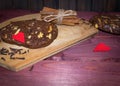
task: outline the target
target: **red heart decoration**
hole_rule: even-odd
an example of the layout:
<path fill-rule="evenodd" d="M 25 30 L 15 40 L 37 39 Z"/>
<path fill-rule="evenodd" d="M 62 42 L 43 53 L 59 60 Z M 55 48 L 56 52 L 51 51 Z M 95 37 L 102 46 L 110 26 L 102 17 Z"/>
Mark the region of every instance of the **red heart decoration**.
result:
<path fill-rule="evenodd" d="M 19 34 L 13 35 L 12 34 L 12 38 L 17 41 L 23 43 L 25 42 L 24 35 L 24 33 L 22 32 L 17 33 Z"/>
<path fill-rule="evenodd" d="M 96 52 L 102 52 L 111 50 L 111 48 L 107 45 L 104 43 L 99 43 L 94 49 L 93 51 Z"/>

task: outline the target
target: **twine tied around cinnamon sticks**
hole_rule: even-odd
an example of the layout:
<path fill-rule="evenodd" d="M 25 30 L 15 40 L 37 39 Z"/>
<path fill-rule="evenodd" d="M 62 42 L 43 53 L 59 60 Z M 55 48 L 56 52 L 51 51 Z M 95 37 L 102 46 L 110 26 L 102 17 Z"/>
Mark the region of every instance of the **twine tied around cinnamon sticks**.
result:
<path fill-rule="evenodd" d="M 66 11 L 62 9 L 59 9 L 58 12 L 58 14 L 54 15 L 56 14 L 52 15 L 49 15 L 43 18 L 44 21 L 49 22 L 53 21 L 53 20 L 57 19 L 57 23 L 60 24 L 62 23 L 63 17 L 68 16 L 73 16 L 77 14 L 73 11 L 71 10 L 66 10 Z"/>
<path fill-rule="evenodd" d="M 40 16 L 41 20 L 43 20 L 47 22 L 51 22 L 56 24 L 65 25 L 74 25 L 79 24 L 80 18 L 78 18 L 77 13 L 76 11 L 70 10 L 56 9 L 51 8 L 47 7 L 44 7 L 40 12 Z"/>

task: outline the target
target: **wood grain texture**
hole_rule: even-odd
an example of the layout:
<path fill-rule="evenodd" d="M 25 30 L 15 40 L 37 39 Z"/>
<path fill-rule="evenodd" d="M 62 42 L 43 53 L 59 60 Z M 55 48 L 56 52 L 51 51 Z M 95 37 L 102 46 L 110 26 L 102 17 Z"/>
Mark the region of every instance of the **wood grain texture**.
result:
<path fill-rule="evenodd" d="M 21 60 L 10 60 L 10 55 L 0 55 L 2 57 L 6 58 L 6 61 L 0 60 L 0 64 L 1 66 L 14 71 L 18 71 L 29 66 L 34 64 L 42 60 L 63 50 L 66 49 L 76 43 L 91 36 L 92 35 L 98 32 L 98 30 L 93 27 L 87 27 L 87 25 L 81 25 L 69 26 L 61 25 L 57 25 L 58 29 L 58 36 L 56 40 L 54 40 L 54 42 L 48 46 L 43 48 L 37 49 L 29 49 L 29 53 L 23 54 L 25 55 L 18 55 L 20 54 L 14 55 L 20 57 L 25 57 L 25 60 L 19 61 Z M 7 25 L 12 21 L 17 21 L 30 19 L 37 18 L 35 19 L 40 19 L 40 14 L 38 13 L 36 14 L 27 15 L 11 19 L 2 23 L 1 24 L 0 28 L 5 26 Z M 26 51 L 27 49 L 23 48 L 25 47 L 20 47 L 1 42 L 0 44 L 1 48 L 0 46 L 1 50 L 3 48 L 9 49 L 9 47 L 23 49 Z"/>
<path fill-rule="evenodd" d="M 119 68 L 120 64 L 119 63 L 115 63 L 111 62 L 110 63 L 102 62 L 88 62 L 70 61 L 55 61 L 45 60 L 47 61 L 42 61 L 36 64 L 31 72 L 30 70 L 29 72 L 29 68 L 23 70 L 18 72 L 17 73 L 5 70 L 1 68 L 0 69 L 0 74 L 1 78 L 0 82 L 1 86 L 8 86 L 8 82 L 9 82 L 9 86 L 17 86 L 15 85 L 24 86 L 82 86 L 80 85 L 85 86 L 119 86 L 120 84 L 120 72 Z"/>
<path fill-rule="evenodd" d="M 94 0 L 0 0 L 0 8 L 1 10 L 6 9 L 25 9 L 37 11 L 41 10 L 44 6 L 46 6 L 54 8 L 69 9 L 80 11 L 93 11 L 102 12 L 105 11 L 103 12 L 107 11 L 108 12 L 113 11 L 111 12 L 115 11 L 113 12 L 118 11 L 119 13 L 120 9 L 120 1 L 118 0 L 96 0 L 98 1 Z"/>
<path fill-rule="evenodd" d="M 67 49 L 53 56 L 49 57 L 49 58 L 39 62 L 31 67 L 29 67 L 18 72 L 14 72 L 4 69 L 6 68 L 0 67 L 0 86 L 120 86 L 120 40 L 120 36 L 118 35 L 114 35 L 106 33 L 99 31 L 99 33 L 94 36 Z M 112 48 L 111 51 L 107 52 L 96 52 L 96 53 L 92 51 L 94 48 L 99 42 L 103 42 L 107 44 Z M 79 12 L 79 15 L 77 16 L 88 19 L 92 16 L 96 14 L 98 14 L 94 12 Z M 30 12 L 23 11 L 23 13 L 21 10 L 19 15 L 18 12 L 19 11 L 9 11 L 10 16 L 9 17 L 9 18 L 15 16 L 25 14 Z M 2 14 L 1 18 L 0 19 L 5 20 L 7 15 L 9 14 Z M 32 67 L 32 71 L 31 69 Z"/>

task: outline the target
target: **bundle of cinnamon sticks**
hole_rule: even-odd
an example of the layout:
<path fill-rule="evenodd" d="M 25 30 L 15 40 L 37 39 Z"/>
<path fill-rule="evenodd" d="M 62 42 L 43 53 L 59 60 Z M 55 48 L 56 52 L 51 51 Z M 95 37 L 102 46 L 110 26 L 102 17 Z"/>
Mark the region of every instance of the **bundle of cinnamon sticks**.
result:
<path fill-rule="evenodd" d="M 73 11 L 73 15 L 64 16 L 62 19 L 61 24 L 68 25 L 74 25 L 78 24 L 80 19 L 77 17 L 77 12 L 75 11 Z M 55 17 L 50 15 L 58 15 L 59 11 L 59 10 L 51 8 L 45 7 L 41 10 L 43 11 L 40 11 L 41 19 L 45 20 L 44 19 L 45 17 L 50 16 L 52 16 L 48 18 L 52 18 Z M 53 19 L 55 20 L 52 20 L 52 22 L 57 23 L 58 22 L 57 19 Z"/>

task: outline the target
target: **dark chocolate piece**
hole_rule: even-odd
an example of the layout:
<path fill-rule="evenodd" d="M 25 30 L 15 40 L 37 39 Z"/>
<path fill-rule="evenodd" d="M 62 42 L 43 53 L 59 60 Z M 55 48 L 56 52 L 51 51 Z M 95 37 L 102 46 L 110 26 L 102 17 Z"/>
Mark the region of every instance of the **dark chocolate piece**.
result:
<path fill-rule="evenodd" d="M 3 48 L 1 49 L 0 50 L 0 54 L 3 55 L 7 55 L 9 51 L 10 50 L 5 49 L 7 48 Z"/>
<path fill-rule="evenodd" d="M 25 60 L 25 57 L 13 57 L 9 59 L 14 59 Z"/>
<path fill-rule="evenodd" d="M 0 55 L 5 55 L 3 56 L 8 55 L 10 56 L 8 57 L 12 60 L 18 59 L 21 60 L 25 60 L 25 57 L 18 57 L 20 56 L 17 57 L 14 55 L 19 54 L 24 54 L 29 53 L 29 50 L 26 50 L 13 48 L 10 47 L 9 49 L 5 48 L 1 48 L 0 51 Z M 1 60 L 6 61 L 6 59 L 4 57 L 0 57 Z"/>
<path fill-rule="evenodd" d="M 32 65 L 29 70 L 30 71 L 32 71 L 34 69 L 34 65 Z"/>
<path fill-rule="evenodd" d="M 5 61 L 7 60 L 3 57 L 1 57 L 1 60 Z"/>

